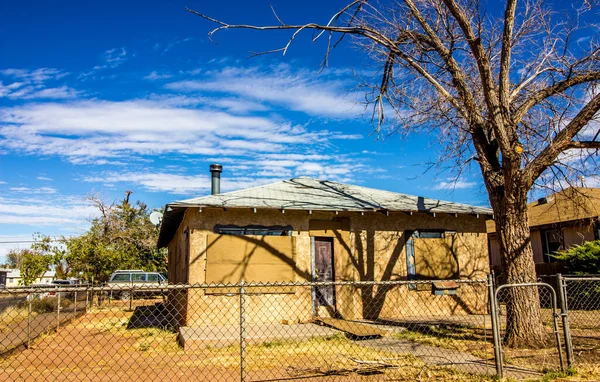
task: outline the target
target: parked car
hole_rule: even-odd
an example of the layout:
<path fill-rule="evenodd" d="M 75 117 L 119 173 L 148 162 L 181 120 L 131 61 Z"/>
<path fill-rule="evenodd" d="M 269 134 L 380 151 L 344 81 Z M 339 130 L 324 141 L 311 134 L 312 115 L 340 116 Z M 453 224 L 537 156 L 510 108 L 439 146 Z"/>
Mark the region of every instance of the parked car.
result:
<path fill-rule="evenodd" d="M 146 272 L 142 270 L 116 270 L 111 276 L 108 283 L 108 287 L 118 289 L 109 291 L 113 297 L 125 300 L 130 299 L 132 290 L 135 295 L 154 295 L 162 293 L 161 287 L 166 286 L 167 280 L 160 272 Z M 127 287 L 132 289 L 121 289 Z"/>

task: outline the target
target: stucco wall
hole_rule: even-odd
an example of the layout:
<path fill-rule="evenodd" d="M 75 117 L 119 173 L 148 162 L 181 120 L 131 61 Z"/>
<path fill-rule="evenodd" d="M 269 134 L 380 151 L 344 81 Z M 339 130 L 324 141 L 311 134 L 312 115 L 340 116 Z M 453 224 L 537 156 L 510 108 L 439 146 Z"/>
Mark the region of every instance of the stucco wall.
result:
<path fill-rule="evenodd" d="M 296 281 L 311 281 L 311 234 L 309 221 L 314 220 L 340 220 L 342 229 L 322 234 L 333 237 L 334 271 L 336 280 L 390 280 L 406 278 L 406 244 L 405 231 L 433 229 L 455 231 L 454 240 L 460 278 L 483 278 L 488 271 L 487 239 L 484 216 L 436 214 L 419 214 L 391 213 L 387 215 L 378 212 L 356 213 L 340 213 L 297 211 L 259 210 L 255 213 L 250 209 L 206 209 L 189 208 L 177 232 L 169 246 L 169 271 L 177 270 L 169 282 L 182 282 L 179 263 L 188 257 L 185 230 L 189 229 L 189 283 L 205 283 L 207 237 L 214 232 L 214 225 L 292 225 L 295 245 Z M 392 315 L 400 309 L 415 309 L 410 305 L 416 301 L 428 301 L 441 315 L 453 311 L 465 313 L 484 309 L 484 304 L 473 303 L 474 298 L 466 298 L 464 303 L 459 304 L 452 298 L 431 296 L 431 291 L 410 291 L 405 287 L 387 291 L 365 288 L 359 289 L 339 286 L 336 291 L 336 306 L 339 314 L 346 318 L 364 318 L 368 313 L 363 305 L 376 306 L 380 316 Z M 312 315 L 311 290 L 299 287 L 291 294 L 256 294 L 248 297 L 248 318 L 253 321 L 308 320 Z M 238 321 L 239 296 L 206 295 L 202 289 L 193 289 L 187 294 L 189 310 L 181 311 L 182 323 L 190 326 L 213 324 L 232 324 Z M 313 225 L 312 235 L 319 234 Z M 175 303 L 181 306 L 181 299 Z"/>

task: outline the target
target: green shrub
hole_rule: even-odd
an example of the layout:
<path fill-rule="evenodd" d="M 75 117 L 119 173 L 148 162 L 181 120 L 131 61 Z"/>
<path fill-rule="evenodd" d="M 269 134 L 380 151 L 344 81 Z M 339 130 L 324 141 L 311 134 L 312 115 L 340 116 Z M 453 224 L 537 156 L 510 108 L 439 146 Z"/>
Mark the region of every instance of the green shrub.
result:
<path fill-rule="evenodd" d="M 40 299 L 35 298 L 32 300 L 31 307 L 32 311 L 39 314 L 55 312 L 58 304 L 58 298 L 54 297 L 47 297 Z M 70 301 L 66 299 L 61 299 L 61 304 L 60 302 L 61 309 L 65 309 L 71 305 Z"/>
<path fill-rule="evenodd" d="M 568 272 L 572 274 L 600 274 L 600 240 L 585 242 L 583 245 L 577 245 L 566 250 L 558 252 L 554 257 L 565 262 Z"/>

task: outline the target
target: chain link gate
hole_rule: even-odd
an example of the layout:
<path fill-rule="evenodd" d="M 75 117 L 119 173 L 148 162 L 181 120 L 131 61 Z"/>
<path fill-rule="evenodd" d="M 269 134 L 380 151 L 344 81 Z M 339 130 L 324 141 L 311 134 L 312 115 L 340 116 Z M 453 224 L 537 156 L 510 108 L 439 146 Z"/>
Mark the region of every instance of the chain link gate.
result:
<path fill-rule="evenodd" d="M 505 364 L 509 364 L 512 371 L 526 373 L 543 373 L 558 367 L 561 371 L 565 371 L 558 319 L 559 317 L 556 292 L 550 284 L 539 282 L 527 283 L 505 284 L 498 287 L 492 293 L 493 287 L 490 287 L 490 294 L 494 297 L 490 298 L 490 310 L 493 329 L 493 335 L 497 376 L 503 379 Z M 550 334 L 554 336 L 556 354 L 552 351 L 548 351 L 541 354 L 542 360 L 537 369 L 531 369 L 531 365 L 521 365 L 510 357 L 510 350 L 503 347 L 504 338 L 502 331 L 506 334 L 511 322 L 510 311 L 505 304 L 512 298 L 511 291 L 517 288 L 536 288 L 536 292 L 539 297 L 542 331 L 546 334 Z M 563 332 L 564 338 L 568 338 L 568 315 L 562 310 L 563 323 L 567 322 Z M 493 277 L 489 276 L 489 285 L 493 285 Z M 565 346 L 569 349 L 569 344 L 567 340 Z M 551 322 L 550 329 L 547 321 Z"/>

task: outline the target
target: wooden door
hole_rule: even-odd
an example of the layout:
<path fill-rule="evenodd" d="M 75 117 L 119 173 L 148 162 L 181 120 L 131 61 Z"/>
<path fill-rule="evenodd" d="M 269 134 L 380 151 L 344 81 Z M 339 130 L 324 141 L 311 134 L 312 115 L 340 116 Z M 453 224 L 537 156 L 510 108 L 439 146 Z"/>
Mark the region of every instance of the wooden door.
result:
<path fill-rule="evenodd" d="M 333 252 L 333 242 L 331 238 L 315 238 L 314 242 L 315 258 L 315 268 L 314 273 L 315 281 L 320 282 L 334 281 Z M 320 286 L 315 288 L 315 296 L 317 305 L 324 306 L 335 307 L 335 288 L 332 284 L 327 286 Z"/>

